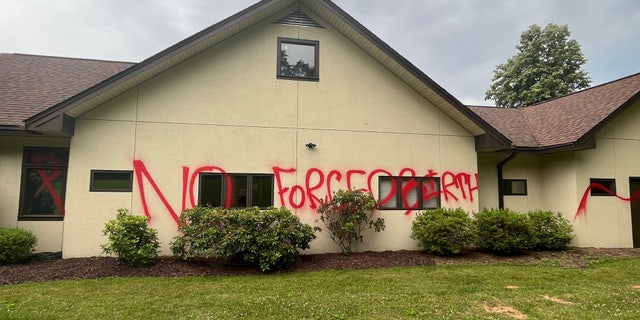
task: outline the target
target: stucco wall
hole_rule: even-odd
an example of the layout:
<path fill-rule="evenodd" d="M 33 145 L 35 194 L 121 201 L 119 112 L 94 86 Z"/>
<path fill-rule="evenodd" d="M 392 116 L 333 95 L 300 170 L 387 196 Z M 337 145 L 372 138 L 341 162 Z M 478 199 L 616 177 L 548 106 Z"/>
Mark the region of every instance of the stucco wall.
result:
<path fill-rule="evenodd" d="M 343 178 L 331 180 L 331 189 L 346 188 L 347 175 L 351 177 L 352 187 L 367 188 L 369 173 L 382 169 L 394 175 L 415 173 L 419 177 L 435 171 L 448 185 L 448 194 L 442 196 L 442 205 L 476 211 L 478 207 L 476 156 L 473 137 L 386 69 L 331 28 L 311 28 L 276 25 L 267 21 L 243 32 L 154 78 L 138 87 L 77 119 L 75 135 L 72 139 L 68 193 L 74 195 L 76 201 L 68 202 L 64 239 L 64 257 L 99 255 L 99 246 L 104 240 L 99 234 L 106 221 L 114 217 L 117 208 L 130 208 L 134 213 L 143 214 L 146 205 L 152 219 L 151 226 L 159 230 L 164 254 L 168 254 L 168 244 L 178 228 L 171 213 L 179 214 L 183 205 L 191 207 L 191 198 L 198 200 L 197 180 L 190 188 L 190 179 L 196 170 L 214 166 L 231 173 L 273 173 L 281 169 L 296 169 L 279 175 L 282 189 L 274 185 L 274 206 L 289 206 L 304 222 L 313 223 L 317 219 L 310 196 L 291 192 L 297 185 L 301 188 L 318 185 L 321 174 L 325 177 L 333 170 L 340 172 Z M 276 79 L 277 36 L 320 41 L 320 82 Z M 387 222 L 386 232 L 367 238 L 360 250 L 416 249 L 416 242 L 409 238 L 411 222 L 415 212 L 395 211 L 380 211 Z M 137 179 L 132 193 L 88 193 L 90 169 L 134 170 L 134 162 L 150 174 L 141 178 L 146 202 L 142 200 Z M 339 251 L 323 232 L 312 244 L 311 252 Z M 323 199 L 328 191 L 327 181 L 313 193 Z M 372 192 L 377 196 L 377 178 L 373 177 Z M 304 146 L 310 141 L 318 146 L 313 151 Z M 169 208 L 160 198 L 162 194 Z"/>
<path fill-rule="evenodd" d="M 585 212 L 576 220 L 581 231 L 580 245 L 585 246 L 614 247 L 633 247 L 631 221 L 629 181 L 629 177 L 640 177 L 640 165 L 637 160 L 640 156 L 640 131 L 637 126 L 640 121 L 640 103 L 636 103 L 619 116 L 597 134 L 597 149 L 580 152 L 576 153 L 578 197 L 582 197 L 589 184 L 590 178 L 599 178 L 616 179 L 616 192 L 622 199 L 612 196 L 587 196 L 584 202 Z"/>
<path fill-rule="evenodd" d="M 540 209 L 544 206 L 542 199 L 544 192 L 543 184 L 541 180 L 540 161 L 539 156 L 523 154 L 519 154 L 515 157 L 503 165 L 503 179 L 523 179 L 527 181 L 527 195 L 504 195 L 504 207 L 518 212 L 525 213 L 529 211 Z M 478 154 L 478 160 L 480 187 L 479 191 L 480 195 L 480 209 L 485 208 L 498 208 L 499 204 L 497 168 L 497 164 L 509 157 L 509 154 Z"/>

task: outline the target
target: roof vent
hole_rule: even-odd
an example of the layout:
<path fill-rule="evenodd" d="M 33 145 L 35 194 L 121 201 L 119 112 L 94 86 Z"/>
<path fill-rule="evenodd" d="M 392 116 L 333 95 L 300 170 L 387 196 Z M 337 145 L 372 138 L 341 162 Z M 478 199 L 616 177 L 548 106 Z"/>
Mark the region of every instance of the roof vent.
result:
<path fill-rule="evenodd" d="M 322 28 L 323 27 L 319 24 L 300 9 L 297 10 L 284 17 L 283 17 L 273 23 L 279 24 L 299 26 L 314 27 Z"/>

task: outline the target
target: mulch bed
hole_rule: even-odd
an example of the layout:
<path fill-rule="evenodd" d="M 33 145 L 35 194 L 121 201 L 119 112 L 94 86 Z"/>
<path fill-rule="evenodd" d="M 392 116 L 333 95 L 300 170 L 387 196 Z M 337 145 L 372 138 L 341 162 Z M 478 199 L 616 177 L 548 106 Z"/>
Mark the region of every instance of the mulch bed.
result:
<path fill-rule="evenodd" d="M 440 257 L 421 251 L 358 252 L 348 256 L 338 253 L 302 255 L 300 261 L 291 267 L 278 273 L 304 272 L 326 270 L 378 268 L 408 266 L 456 265 L 465 264 L 494 264 L 501 263 L 530 265 L 544 263 L 573 268 L 582 268 L 604 257 L 615 258 L 640 257 L 640 249 L 618 249 L 572 248 L 566 251 L 530 252 L 514 256 L 500 256 L 474 251 L 458 257 Z M 213 261 L 193 261 L 187 262 L 168 257 L 161 257 L 156 264 L 146 267 L 133 267 L 122 264 L 116 258 L 102 257 L 60 259 L 53 255 L 40 255 L 26 263 L 0 266 L 0 285 L 8 285 L 29 282 L 76 279 L 92 279 L 108 277 L 169 277 L 247 275 L 257 275 L 262 273 L 255 267 L 225 264 Z"/>

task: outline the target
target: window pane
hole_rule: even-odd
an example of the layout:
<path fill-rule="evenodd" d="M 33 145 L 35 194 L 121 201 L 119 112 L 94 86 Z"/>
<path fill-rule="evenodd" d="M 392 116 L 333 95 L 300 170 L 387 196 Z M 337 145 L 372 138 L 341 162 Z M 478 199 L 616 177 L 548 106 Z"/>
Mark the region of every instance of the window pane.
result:
<path fill-rule="evenodd" d="M 315 56 L 316 49 L 314 45 L 299 44 L 283 42 L 282 41 L 280 49 L 280 75 L 298 77 L 316 77 L 315 69 L 316 65 Z"/>
<path fill-rule="evenodd" d="M 527 192 L 526 187 L 526 181 L 524 180 L 513 180 L 511 186 L 511 190 L 513 194 L 522 195 L 526 195 Z"/>
<path fill-rule="evenodd" d="M 222 175 L 216 174 L 200 174 L 199 206 L 222 207 L 223 206 L 222 201 Z"/>
<path fill-rule="evenodd" d="M 91 171 L 91 182 L 90 191 L 132 191 L 132 171 Z"/>
<path fill-rule="evenodd" d="M 402 190 L 402 208 L 405 209 L 415 208 L 419 208 L 419 188 L 420 186 L 416 179 L 417 178 L 402 178 L 402 182 L 401 186 Z"/>
<path fill-rule="evenodd" d="M 591 178 L 590 181 L 591 189 L 590 196 L 614 196 L 616 193 L 616 184 L 615 179 L 609 179 Z"/>
<path fill-rule="evenodd" d="M 64 215 L 65 170 L 48 168 L 27 168 L 25 171 L 25 185 L 23 203 L 23 214 L 28 215 Z"/>
<path fill-rule="evenodd" d="M 380 207 L 390 209 L 397 208 L 397 199 L 396 195 L 397 189 L 396 191 L 394 187 L 395 181 L 392 177 L 379 177 L 379 195 Z"/>
<path fill-rule="evenodd" d="M 262 208 L 270 207 L 273 206 L 273 176 L 253 176 L 252 187 L 252 206 L 256 206 Z"/>
<path fill-rule="evenodd" d="M 425 178 L 422 182 L 423 199 L 423 203 L 422 208 L 425 209 L 432 209 L 439 208 L 440 186 L 440 182 L 439 178 Z"/>
<path fill-rule="evenodd" d="M 240 207 L 242 208 L 247 207 L 247 190 L 248 180 L 246 175 L 239 176 L 237 175 L 230 175 L 231 185 L 231 189 L 227 185 L 226 191 L 231 193 L 231 203 L 230 207 L 234 208 L 235 207 Z"/>
<path fill-rule="evenodd" d="M 522 179 L 505 179 L 507 180 L 503 180 L 503 194 L 506 195 L 518 195 L 522 196 L 527 195 L 527 181 Z"/>

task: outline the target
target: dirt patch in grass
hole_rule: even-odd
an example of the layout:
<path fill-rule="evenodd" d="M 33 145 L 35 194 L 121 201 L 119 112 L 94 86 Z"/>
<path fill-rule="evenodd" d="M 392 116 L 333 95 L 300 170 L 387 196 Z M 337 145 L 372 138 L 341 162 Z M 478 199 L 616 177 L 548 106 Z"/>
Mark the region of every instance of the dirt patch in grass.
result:
<path fill-rule="evenodd" d="M 512 307 L 499 304 L 493 307 L 491 307 L 485 302 L 483 305 L 485 311 L 491 313 L 503 314 L 511 318 L 516 319 L 528 319 L 527 315 Z"/>
<path fill-rule="evenodd" d="M 640 257 L 640 249 L 619 249 L 573 248 L 565 251 L 529 252 L 514 256 L 501 256 L 475 251 L 456 257 L 440 257 L 421 251 L 404 251 L 360 252 L 347 256 L 339 253 L 302 255 L 300 261 L 288 269 L 279 272 L 283 273 L 317 271 L 324 270 L 377 268 L 407 266 L 484 264 L 511 264 L 524 265 L 547 264 L 570 268 L 583 268 L 594 262 L 604 259 L 617 258 Z M 116 258 L 106 257 L 60 259 L 55 256 L 40 255 L 26 263 L 0 266 L 0 286 L 27 282 L 72 279 L 90 279 L 108 277 L 169 277 L 235 275 L 249 275 L 262 273 L 255 267 L 232 265 L 211 261 L 183 261 L 168 257 L 161 257 L 156 264 L 146 267 L 133 267 L 122 264 Z"/>

